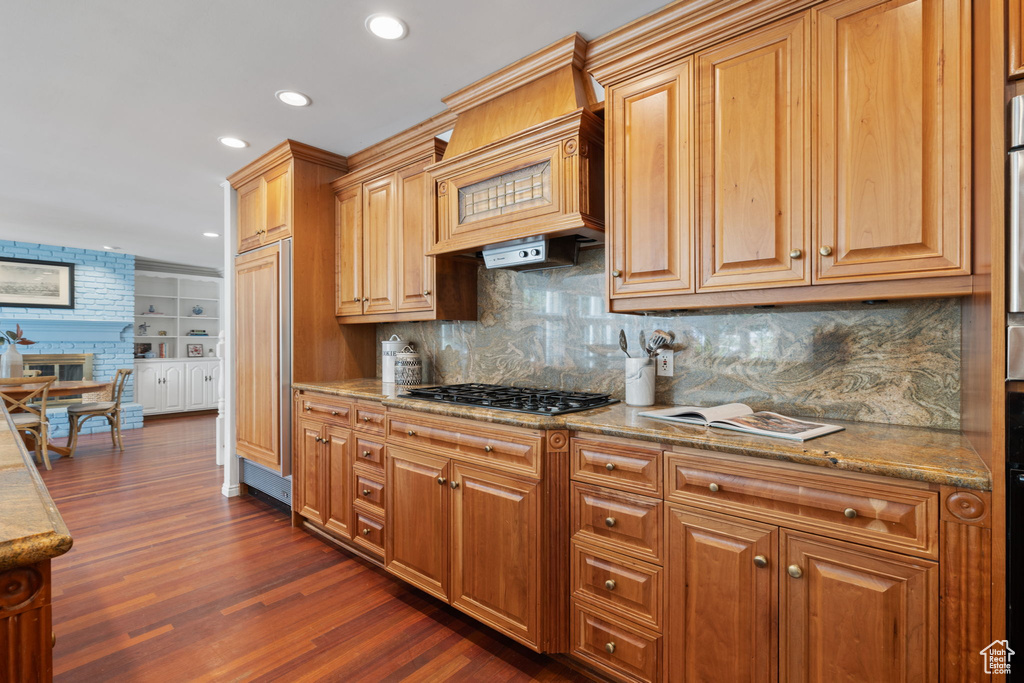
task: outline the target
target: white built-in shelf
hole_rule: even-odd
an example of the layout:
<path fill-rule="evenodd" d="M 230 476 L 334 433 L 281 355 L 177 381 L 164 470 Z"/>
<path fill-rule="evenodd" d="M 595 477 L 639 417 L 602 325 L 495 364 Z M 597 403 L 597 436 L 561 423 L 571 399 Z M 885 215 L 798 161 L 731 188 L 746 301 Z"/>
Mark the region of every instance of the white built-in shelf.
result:
<path fill-rule="evenodd" d="M 147 323 L 149 333 L 145 335 L 135 334 L 136 343 L 152 344 L 152 351 L 158 351 L 158 344 L 165 344 L 165 358 L 147 360 L 166 360 L 187 359 L 187 344 L 203 343 L 204 351 L 216 344 L 221 330 L 220 315 L 222 279 L 216 278 L 147 271 L 137 271 L 135 275 L 136 297 L 135 329 L 137 334 L 140 323 Z M 208 335 L 190 335 L 184 334 L 192 328 L 205 330 Z M 204 309 L 202 316 L 191 313 L 193 307 L 198 305 Z M 151 305 L 163 310 L 151 313 L 147 310 Z M 158 331 L 165 331 L 166 335 L 157 335 Z"/>

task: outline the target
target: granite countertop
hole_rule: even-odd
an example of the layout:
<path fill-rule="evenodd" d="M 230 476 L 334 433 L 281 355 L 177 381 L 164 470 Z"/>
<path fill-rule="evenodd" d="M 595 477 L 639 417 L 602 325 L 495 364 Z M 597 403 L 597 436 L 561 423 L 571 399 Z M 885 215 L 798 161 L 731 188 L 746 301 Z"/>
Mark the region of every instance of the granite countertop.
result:
<path fill-rule="evenodd" d="M 33 564 L 65 553 L 72 547 L 72 539 L 70 533 L 44 485 L 31 456 L 8 419 L 6 410 L 0 407 L 0 513 L 0 571 Z"/>
<path fill-rule="evenodd" d="M 348 398 L 378 401 L 388 407 L 538 429 L 563 429 L 762 458 L 979 490 L 991 490 L 991 473 L 961 432 L 873 423 L 812 419 L 843 426 L 846 430 L 803 442 L 756 436 L 721 429 L 674 423 L 639 417 L 639 412 L 665 406 L 633 407 L 620 403 L 608 407 L 557 416 L 534 415 L 401 398 L 401 387 L 385 386 L 377 379 L 359 379 L 346 381 L 295 383 L 293 388 L 331 394 Z"/>

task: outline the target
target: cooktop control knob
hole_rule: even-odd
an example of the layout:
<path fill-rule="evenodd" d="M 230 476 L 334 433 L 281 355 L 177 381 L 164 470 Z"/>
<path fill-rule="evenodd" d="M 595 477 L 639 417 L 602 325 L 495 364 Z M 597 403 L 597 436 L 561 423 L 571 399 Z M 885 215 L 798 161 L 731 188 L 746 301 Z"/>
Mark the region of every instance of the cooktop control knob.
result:
<path fill-rule="evenodd" d="M 523 250 L 519 252 L 519 256 L 522 258 L 526 258 L 528 256 L 528 252 L 525 250 Z"/>
<path fill-rule="evenodd" d="M 530 254 L 535 257 L 540 255 L 540 250 L 535 248 L 531 250 Z"/>

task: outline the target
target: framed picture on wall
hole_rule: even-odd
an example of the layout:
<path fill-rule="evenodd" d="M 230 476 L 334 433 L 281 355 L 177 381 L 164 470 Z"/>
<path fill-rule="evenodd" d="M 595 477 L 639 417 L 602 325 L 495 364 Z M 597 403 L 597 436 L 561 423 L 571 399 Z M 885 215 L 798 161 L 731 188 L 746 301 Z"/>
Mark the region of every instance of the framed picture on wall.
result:
<path fill-rule="evenodd" d="M 0 258 L 0 306 L 51 308 L 74 308 L 74 264 L 57 262 L 9 258 Z"/>
<path fill-rule="evenodd" d="M 203 344 L 187 344 L 187 357 L 203 357 L 204 353 Z"/>

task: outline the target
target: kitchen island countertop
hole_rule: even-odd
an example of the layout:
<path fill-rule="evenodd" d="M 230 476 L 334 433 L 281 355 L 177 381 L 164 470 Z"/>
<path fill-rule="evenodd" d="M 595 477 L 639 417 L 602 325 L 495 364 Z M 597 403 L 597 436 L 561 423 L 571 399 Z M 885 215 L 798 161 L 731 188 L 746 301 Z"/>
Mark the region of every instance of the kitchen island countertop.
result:
<path fill-rule="evenodd" d="M 710 427 L 674 423 L 637 416 L 640 412 L 666 406 L 633 407 L 620 403 L 611 406 L 557 416 L 528 414 L 403 398 L 400 391 L 405 387 L 384 386 L 378 379 L 357 379 L 347 381 L 294 383 L 294 389 L 319 392 L 346 398 L 378 401 L 388 407 L 538 429 L 560 429 L 654 442 L 668 446 L 681 446 L 766 459 L 778 460 L 842 470 L 979 490 L 991 490 L 991 473 L 965 437 L 957 431 L 895 425 L 809 418 L 843 426 L 843 431 L 803 442 L 756 436 Z"/>

